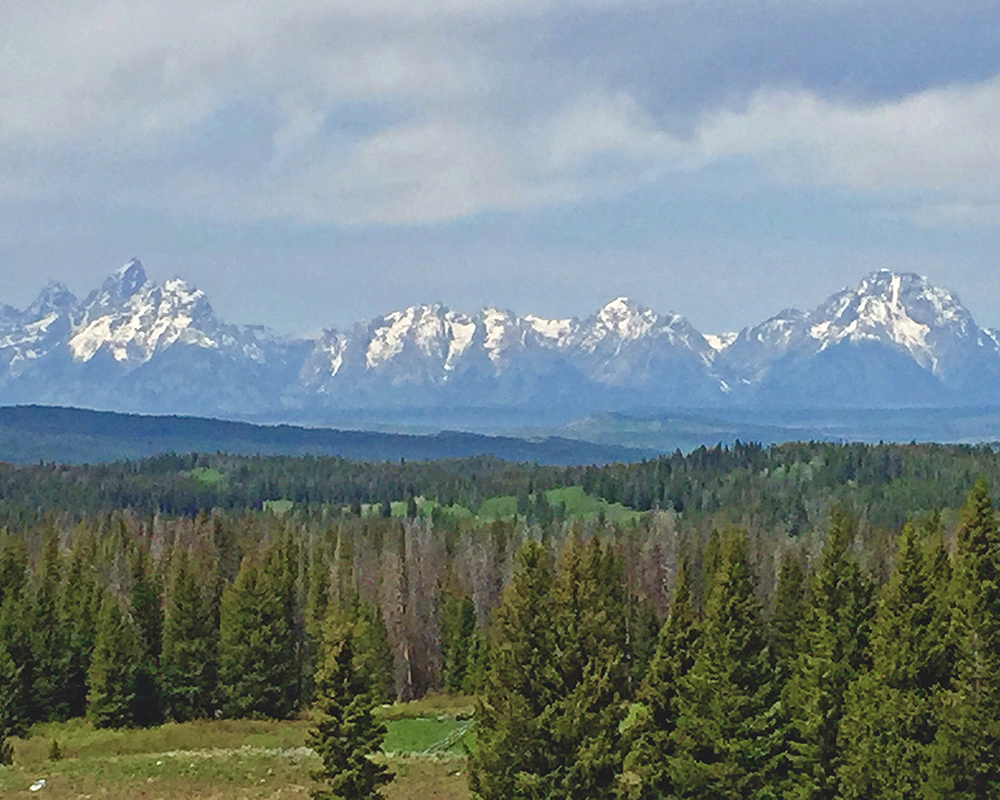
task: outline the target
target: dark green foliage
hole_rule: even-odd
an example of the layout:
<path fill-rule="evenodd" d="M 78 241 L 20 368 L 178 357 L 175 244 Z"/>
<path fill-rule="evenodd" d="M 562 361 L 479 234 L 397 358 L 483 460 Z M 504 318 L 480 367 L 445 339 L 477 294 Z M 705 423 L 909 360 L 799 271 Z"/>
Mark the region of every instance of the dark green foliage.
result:
<path fill-rule="evenodd" d="M 30 697 L 33 715 L 39 719 L 55 720 L 66 718 L 71 710 L 68 680 L 70 673 L 69 631 L 63 614 L 61 588 L 63 567 L 58 533 L 53 525 L 46 531 L 35 576 L 35 588 L 29 608 L 31 614 L 30 627 L 34 684 Z"/>
<path fill-rule="evenodd" d="M 790 674 L 793 662 L 797 655 L 797 646 L 800 630 L 807 606 L 806 595 L 806 576 L 799 556 L 791 551 L 786 551 L 783 556 L 772 606 L 770 623 L 771 641 L 776 661 L 782 681 Z"/>
<path fill-rule="evenodd" d="M 623 732 L 627 750 L 622 777 L 619 782 L 619 795 L 630 800 L 651 800 L 673 794 L 669 760 L 674 754 L 672 738 L 677 723 L 679 682 L 693 667 L 700 627 L 692 605 L 687 561 L 682 561 L 676 579 L 670 613 L 659 633 L 656 649 Z"/>
<path fill-rule="evenodd" d="M 0 698 L 3 708 L 3 724 L 8 734 L 21 734 L 27 730 L 37 710 L 31 701 L 34 684 L 34 657 L 32 637 L 30 629 L 32 618 L 26 584 L 27 561 L 25 548 L 7 537 L 0 552 L 0 573 L 6 583 L 0 584 L 0 595 L 4 596 L 0 608 L 0 646 L 9 662 L 4 663 Z"/>
<path fill-rule="evenodd" d="M 102 594 L 96 578 L 94 564 L 98 562 L 97 543 L 94 536 L 79 536 L 73 547 L 63 592 L 62 607 L 66 636 L 67 658 L 66 689 L 67 715 L 72 716 L 82 716 L 87 710 L 88 674 L 92 658 L 98 617 L 102 600 Z"/>
<path fill-rule="evenodd" d="M 159 660 L 162 649 L 163 612 L 161 603 L 162 591 L 162 582 L 146 546 L 140 543 L 133 546 L 130 560 L 131 582 L 131 616 L 138 633 L 139 654 L 136 669 L 136 702 L 135 725 L 148 726 L 160 722 L 162 718 L 162 702 L 159 685 Z"/>
<path fill-rule="evenodd" d="M 804 616 L 795 659 L 783 698 L 788 724 L 790 772 L 787 790 L 789 798 L 839 798 L 837 771 L 841 754 L 837 741 L 848 687 L 864 665 L 872 614 L 871 591 L 850 551 L 856 530 L 853 519 L 842 509 L 836 507 L 831 511 L 829 531 L 818 568 L 810 582 L 808 607 Z"/>
<path fill-rule="evenodd" d="M 625 616 L 624 574 L 620 558 L 611 546 L 605 546 L 595 537 L 584 543 L 569 540 L 560 556 L 554 593 L 557 654 L 557 699 L 553 706 L 553 746 L 561 761 L 554 796 L 580 800 L 611 795 L 620 770 L 624 753 L 617 732 L 626 715 L 631 696 L 628 667 Z"/>
<path fill-rule="evenodd" d="M 168 591 L 163 632 L 161 666 L 161 686 L 167 716 L 177 721 L 210 717 L 216 708 L 218 657 L 218 635 L 210 600 L 202 590 L 198 576 L 186 550 L 177 555 L 172 583 Z"/>
<path fill-rule="evenodd" d="M 874 798 L 913 800 L 924 797 L 929 775 L 929 748 L 936 734 L 935 713 L 940 691 L 948 685 L 950 668 L 946 652 L 948 620 L 944 599 L 947 588 L 947 573 L 940 574 L 942 561 L 946 558 L 940 534 L 908 523 L 900 537 L 895 568 L 882 592 L 871 640 L 872 666 L 856 678 L 848 692 L 840 732 L 840 743 L 843 753 L 839 774 L 842 795 L 847 798 Z"/>
<path fill-rule="evenodd" d="M 677 719 L 671 737 L 672 753 L 669 759 L 670 783 L 677 796 L 689 798 L 763 798 L 777 796 L 773 782 L 777 748 L 777 700 L 772 657 L 766 638 L 748 557 L 745 533 L 731 533 L 721 537 L 717 571 L 713 574 L 693 664 L 677 681 Z"/>
<path fill-rule="evenodd" d="M 370 683 L 373 700 L 377 703 L 389 703 L 395 700 L 395 684 L 393 676 L 393 655 L 387 632 L 380 609 L 375 605 L 356 600 L 352 608 L 350 617 L 353 635 L 354 663 L 365 679 Z"/>
<path fill-rule="evenodd" d="M 324 784 L 310 793 L 317 800 L 368 800 L 383 796 L 382 787 L 391 782 L 393 777 L 386 767 L 373 759 L 380 751 L 385 734 L 385 727 L 374 719 L 372 712 L 374 704 L 370 683 L 355 663 L 351 625 L 342 625 L 335 620 L 328 628 L 323 648 L 323 657 L 316 677 L 317 699 L 314 711 L 316 725 L 309 733 L 309 744 L 321 759 L 322 765 L 311 777 Z"/>
<path fill-rule="evenodd" d="M 555 571 L 550 551 L 539 544 L 529 542 L 517 554 L 517 569 L 495 613 L 490 650 L 490 668 L 477 709 L 477 749 L 469 756 L 470 788 L 482 800 L 514 800 L 518 798 L 551 797 L 558 779 L 559 762 L 553 750 L 551 727 L 555 708 L 550 708 L 558 696 L 557 649 L 552 622 L 555 609 L 553 594 Z"/>
<path fill-rule="evenodd" d="M 235 580 L 222 597 L 220 651 L 220 683 L 225 700 L 225 712 L 231 716 L 240 717 L 253 716 L 280 719 L 287 718 L 294 710 L 294 690 L 296 678 L 296 665 L 292 646 L 293 636 L 284 589 L 285 569 L 280 548 L 274 548 L 261 566 L 246 557 Z"/>
<path fill-rule="evenodd" d="M 951 589 L 951 633 L 954 662 L 950 687 L 941 693 L 937 711 L 937 734 L 930 748 L 929 787 L 935 796 L 976 799 L 997 797 L 1000 792 L 1000 535 L 997 512 L 983 481 L 975 484 L 962 510 L 962 525 L 959 531 L 954 580 Z"/>
<path fill-rule="evenodd" d="M 475 609 L 471 597 L 453 592 L 446 595 L 443 601 L 441 627 L 442 635 L 443 675 L 444 689 L 454 693 L 464 691 L 470 663 L 470 653 L 476 628 Z"/>
<path fill-rule="evenodd" d="M 12 747 L 9 738 L 24 732 L 18 700 L 20 691 L 20 674 L 17 666 L 7 650 L 4 641 L 0 638 L 0 766 L 12 763 Z"/>
<path fill-rule="evenodd" d="M 625 657 L 624 582 L 618 555 L 595 539 L 588 543 L 568 542 L 556 571 L 546 546 L 529 542 L 518 553 L 518 569 L 496 613 L 490 652 L 490 666 L 477 712 L 477 748 L 470 758 L 470 786 L 480 798 L 591 798 L 611 795 L 623 756 L 617 729 L 624 719 L 628 702 L 628 671 Z"/>
<path fill-rule="evenodd" d="M 23 597 L 26 587 L 28 563 L 27 551 L 24 542 L 20 539 L 5 533 L 0 538 L 0 606 L 10 598 L 19 598 Z"/>
<path fill-rule="evenodd" d="M 316 695 L 311 678 L 320 655 L 324 618 L 351 630 L 352 663 L 376 702 L 443 690 L 481 693 L 479 741 L 471 776 L 482 797 L 599 797 L 656 798 L 702 796 L 861 797 L 993 797 L 1000 786 L 1000 548 L 996 514 L 985 486 L 975 486 L 959 524 L 957 502 L 979 472 L 1000 479 L 1000 462 L 989 448 L 810 444 L 702 449 L 634 465 L 558 469 L 480 459 L 444 464 L 354 464 L 334 459 L 277 459 L 191 454 L 94 467 L 0 466 L 0 514 L 10 532 L 0 538 L 0 668 L 8 737 L 37 721 L 81 712 L 90 687 L 109 724 L 144 724 L 218 714 L 288 716 Z M 96 636 L 101 597 L 113 596 L 135 643 L 133 716 L 124 723 L 114 704 L 129 688 L 108 666 L 129 636 L 105 636 L 97 658 Z M 650 512 L 609 528 L 601 519 L 572 517 L 541 500 L 548 490 L 569 484 Z M 381 518 L 379 506 L 420 496 L 446 504 L 412 521 Z M 475 518 L 480 501 L 503 494 L 511 511 L 520 495 L 528 518 Z M 682 553 L 673 609 L 662 627 L 671 571 Z M 812 527 L 837 503 L 821 554 L 808 558 L 823 535 Z M 747 538 L 713 534 L 730 519 L 748 526 Z M 910 526 L 894 547 L 897 522 L 908 515 L 927 520 Z M 263 500 L 293 500 L 281 513 L 259 510 Z M 528 559 L 511 555 L 530 539 L 541 539 Z M 869 597 L 883 583 L 877 616 Z M 105 674 L 92 688 L 86 680 L 92 669 Z M 770 603 L 765 623 L 755 597 Z M 376 512 L 353 517 L 363 501 Z M 223 681 L 217 680 L 221 628 Z"/>
<path fill-rule="evenodd" d="M 88 675 L 89 686 L 87 716 L 96 727 L 122 728 L 133 726 L 136 709 L 136 674 L 140 651 L 138 640 L 133 624 L 122 611 L 118 599 L 106 592 L 100 608 L 92 658 Z"/>
<path fill-rule="evenodd" d="M 627 628 L 630 680 L 630 685 L 635 688 L 640 685 L 654 657 L 658 644 L 659 635 L 662 625 L 653 602 L 644 597 L 631 597 L 627 607 Z"/>

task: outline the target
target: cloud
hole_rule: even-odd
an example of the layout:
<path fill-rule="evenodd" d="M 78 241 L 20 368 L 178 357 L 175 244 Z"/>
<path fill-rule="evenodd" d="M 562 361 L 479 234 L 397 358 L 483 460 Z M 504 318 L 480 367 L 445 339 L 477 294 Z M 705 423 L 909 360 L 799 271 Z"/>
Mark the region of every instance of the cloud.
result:
<path fill-rule="evenodd" d="M 916 197 L 915 207 L 938 208 L 936 224 L 960 224 L 1000 202 L 1000 153 L 993 130 L 1000 115 L 1000 78 L 922 88 L 897 97 L 844 100 L 817 90 L 763 84 L 679 113 L 655 104 L 656 85 L 558 62 L 562 51 L 542 35 L 560 22 L 594 15 L 600 20 L 662 6 L 726 18 L 732 3 L 578 2 L 567 0 L 304 0 L 203 3 L 49 2 L 7 3 L 0 59 L 0 194 L 19 199 L 98 196 L 183 214 L 249 221 L 281 219 L 307 223 L 386 225 L 444 222 L 488 211 L 522 211 L 621 195 L 643 185 L 739 160 L 759 171 L 762 181 L 782 184 L 831 186 L 866 194 Z M 835 7 L 802 0 L 773 0 L 767 8 L 799 15 Z"/>
<path fill-rule="evenodd" d="M 968 192 L 1000 192 L 1000 146 L 992 132 L 1000 115 L 1000 78 L 969 86 L 953 86 L 921 92 L 894 102 L 857 106 L 834 103 L 809 93 L 763 91 L 754 96 L 744 110 L 709 114 L 700 124 L 694 144 L 705 160 L 712 160 L 740 154 L 757 159 L 781 179 L 797 182 L 819 182 L 867 191 Z"/>

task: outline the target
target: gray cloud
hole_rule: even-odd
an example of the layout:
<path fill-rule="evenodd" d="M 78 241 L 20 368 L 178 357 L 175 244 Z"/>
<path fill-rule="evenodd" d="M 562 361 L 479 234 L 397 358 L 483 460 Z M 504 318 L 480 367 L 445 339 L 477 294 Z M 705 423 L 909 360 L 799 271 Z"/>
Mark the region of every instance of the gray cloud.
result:
<path fill-rule="evenodd" d="M 653 99 L 659 81 L 637 69 L 631 79 L 612 68 L 611 55 L 637 66 L 637 59 L 676 71 L 684 59 L 646 46 L 637 58 L 622 41 L 610 49 L 601 40 L 597 22 L 626 37 L 644 17 L 661 24 L 663 47 L 677 44 L 678 32 L 709 50 L 735 44 L 733 29 L 745 25 L 741 44 L 763 37 L 762 17 L 770 15 L 801 31 L 806 21 L 843 12 L 881 14 L 893 3 L 721 2 L 616 3 L 503 0 L 375 0 L 371 2 L 199 3 L 186 0 L 162 6 L 118 2 L 13 4 L 0 53 L 0 145 L 10 156 L 0 178 L 0 192 L 22 198 L 103 191 L 113 198 L 230 219 L 280 219 L 341 224 L 404 224 L 444 221 L 488 210 L 523 210 L 618 194 L 666 172 L 696 169 L 735 155 L 759 161 L 768 174 L 784 179 L 842 184 L 860 190 L 945 188 L 959 198 L 997 189 L 987 176 L 997 160 L 991 131 L 1000 111 L 994 79 L 927 88 L 892 98 L 836 99 L 814 89 L 744 85 L 743 64 L 729 65 L 730 96 L 702 98 L 702 108 L 667 110 Z M 568 28 L 581 32 L 571 46 L 555 34 L 541 42 L 530 33 Z M 789 65 L 783 81 L 809 83 Z M 527 33 L 520 48 L 512 45 L 511 30 Z M 593 60 L 579 54 L 580 46 L 593 46 Z M 709 57 L 702 53 L 691 61 L 696 70 Z"/>
<path fill-rule="evenodd" d="M 457 305 L 498 302 L 547 313 L 583 313 L 614 294 L 647 286 L 648 302 L 698 315 L 711 327 L 758 318 L 739 304 L 761 305 L 807 259 L 825 265 L 801 287 L 807 301 L 823 295 L 831 269 L 845 283 L 872 265 L 931 267 L 951 251 L 939 243 L 894 256 L 886 244 L 846 247 L 843 239 L 864 224 L 891 240 L 894 225 L 911 224 L 928 236 L 994 229 L 1000 197 L 1000 160 L 993 136 L 1000 108 L 1000 12 L 987 0 L 602 0 L 368 0 L 138 4 L 118 0 L 63 2 L 10 0 L 4 4 L 0 47 L 0 200 L 9 221 L 0 227 L 0 255 L 52 266 L 58 276 L 76 269 L 82 286 L 131 254 L 172 263 L 211 292 L 224 311 L 252 321 L 269 308 L 269 300 L 222 300 L 226 287 L 256 285 L 264 292 L 291 291 L 272 265 L 286 262 L 311 280 L 307 326 L 346 321 L 409 300 L 442 298 Z M 778 201 L 797 192 L 845 193 L 864 209 L 831 234 Z M 824 246 L 779 240 L 798 231 L 751 229 L 764 197 L 772 197 L 791 228 L 813 225 Z M 741 293 L 693 304 L 710 267 Z M 592 244 L 594 227 L 611 239 L 635 217 L 636 242 Z M 351 278 L 354 270 L 379 272 L 387 296 L 371 300 L 370 280 Z M 668 219 L 692 205 L 689 234 Z M 344 298 L 337 310 L 313 296 L 325 292 Z M 549 228 L 544 235 L 522 232 L 536 222 Z M 5 278 L 0 287 L 16 293 L 19 279 Z M 664 220 L 648 209 L 664 198 Z M 987 262 L 977 250 L 968 263 Z M 744 206 L 724 205 L 744 195 Z"/>

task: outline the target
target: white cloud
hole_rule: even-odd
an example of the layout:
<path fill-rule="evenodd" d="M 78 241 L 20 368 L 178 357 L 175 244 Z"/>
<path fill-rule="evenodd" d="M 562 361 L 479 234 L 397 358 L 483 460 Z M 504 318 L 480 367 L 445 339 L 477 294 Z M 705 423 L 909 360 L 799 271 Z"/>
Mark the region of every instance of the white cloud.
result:
<path fill-rule="evenodd" d="M 1000 149 L 994 131 L 1000 115 L 1000 78 L 969 86 L 955 86 L 926 91 L 892 102 L 861 106 L 836 103 L 805 92 L 759 92 L 742 111 L 710 114 L 700 124 L 694 143 L 706 161 L 740 154 L 758 159 L 786 181 L 819 182 L 871 191 L 977 191 L 1000 192 Z"/>

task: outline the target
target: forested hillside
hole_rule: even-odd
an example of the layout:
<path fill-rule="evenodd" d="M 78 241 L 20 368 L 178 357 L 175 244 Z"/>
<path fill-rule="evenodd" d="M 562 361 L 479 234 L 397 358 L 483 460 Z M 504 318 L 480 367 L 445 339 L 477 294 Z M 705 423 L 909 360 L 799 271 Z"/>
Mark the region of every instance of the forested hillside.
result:
<path fill-rule="evenodd" d="M 1000 583 L 1000 534 L 989 487 L 1000 487 L 1000 463 L 990 447 L 799 444 L 763 448 L 749 443 L 603 467 L 546 467 L 485 459 L 409 463 L 188 454 L 94 466 L 0 466 L 0 717 L 2 737 L 27 730 L 33 722 L 85 715 L 97 726 L 136 726 L 217 716 L 289 718 L 312 703 L 323 632 L 336 624 L 353 630 L 356 664 L 379 700 L 410 699 L 435 691 L 480 695 L 471 787 L 482 797 L 840 797 L 995 796 L 1000 779 L 1000 603 L 991 595 Z"/>

